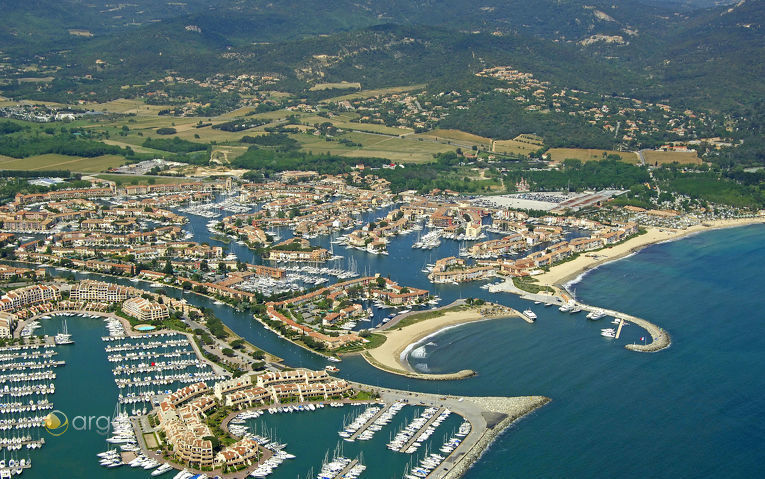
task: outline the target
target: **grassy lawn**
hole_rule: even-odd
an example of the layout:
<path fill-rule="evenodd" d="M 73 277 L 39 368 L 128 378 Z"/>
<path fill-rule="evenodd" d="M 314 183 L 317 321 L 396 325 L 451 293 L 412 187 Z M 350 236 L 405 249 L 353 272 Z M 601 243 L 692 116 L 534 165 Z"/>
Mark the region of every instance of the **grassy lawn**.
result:
<path fill-rule="evenodd" d="M 375 333 L 371 333 L 366 339 L 370 342 L 365 344 L 365 349 L 373 349 L 382 345 L 387 339 L 386 335 Z"/>
<path fill-rule="evenodd" d="M 554 291 L 551 287 L 538 285 L 536 279 L 528 277 L 513 277 L 513 282 L 516 287 L 522 290 L 535 294 L 541 292 L 541 291 L 554 292 Z"/>
<path fill-rule="evenodd" d="M 395 324 L 394 328 L 403 328 L 421 321 L 440 317 L 450 312 L 464 311 L 465 310 L 470 309 L 470 306 L 465 305 L 461 305 L 433 311 L 426 311 L 410 315 Z"/>
<path fill-rule="evenodd" d="M 126 162 L 122 156 L 114 155 L 105 155 L 91 158 L 87 158 L 54 154 L 44 154 L 20 159 L 8 157 L 0 155 L 0 168 L 14 170 L 66 170 L 89 173 L 96 173 L 104 171 L 111 168 L 120 166 Z"/>

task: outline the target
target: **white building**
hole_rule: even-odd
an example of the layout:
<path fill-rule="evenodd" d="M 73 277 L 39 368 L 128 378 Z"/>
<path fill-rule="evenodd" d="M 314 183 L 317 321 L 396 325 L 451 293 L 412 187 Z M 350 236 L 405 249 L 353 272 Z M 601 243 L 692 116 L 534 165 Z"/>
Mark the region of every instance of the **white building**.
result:
<path fill-rule="evenodd" d="M 165 305 L 139 297 L 138 297 L 125 300 L 122 307 L 124 313 L 143 322 L 147 322 L 161 320 L 169 318 L 169 310 Z"/>

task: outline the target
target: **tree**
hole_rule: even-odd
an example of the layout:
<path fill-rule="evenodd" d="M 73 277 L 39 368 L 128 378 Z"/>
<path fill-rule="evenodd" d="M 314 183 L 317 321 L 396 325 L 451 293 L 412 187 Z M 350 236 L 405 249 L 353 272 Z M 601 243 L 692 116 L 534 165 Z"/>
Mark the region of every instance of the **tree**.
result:
<path fill-rule="evenodd" d="M 168 259 L 163 269 L 163 273 L 164 273 L 167 275 L 173 275 L 173 268 L 171 263 Z"/>

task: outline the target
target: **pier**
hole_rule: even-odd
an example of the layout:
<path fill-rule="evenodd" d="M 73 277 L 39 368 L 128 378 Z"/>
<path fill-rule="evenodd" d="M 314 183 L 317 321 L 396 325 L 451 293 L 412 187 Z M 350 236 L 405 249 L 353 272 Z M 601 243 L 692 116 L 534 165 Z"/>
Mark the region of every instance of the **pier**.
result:
<path fill-rule="evenodd" d="M 359 460 L 357 459 L 352 460 L 352 461 L 336 474 L 334 475 L 332 479 L 340 479 L 345 478 L 347 473 L 351 471 L 359 462 Z"/>
<path fill-rule="evenodd" d="M 625 323 L 625 321 L 624 319 L 620 319 L 619 325 L 618 327 L 615 335 L 615 339 L 619 339 L 622 329 Z"/>
<path fill-rule="evenodd" d="M 354 441 L 374 423 L 378 419 L 391 408 L 392 404 L 386 404 L 386 406 L 384 407 L 374 415 L 360 428 L 347 439 L 350 441 Z"/>
<path fill-rule="evenodd" d="M 416 442 L 427 428 L 431 426 L 441 415 L 446 409 L 445 407 L 441 406 L 426 422 L 399 450 L 399 452 L 404 453 Z"/>
<path fill-rule="evenodd" d="M 62 360 L 58 361 L 49 360 L 44 362 L 39 363 L 31 361 L 32 362 L 18 363 L 12 363 L 4 364 L 0 365 L 0 371 L 16 370 L 25 369 L 45 369 L 53 367 L 63 366 L 66 362 Z"/>

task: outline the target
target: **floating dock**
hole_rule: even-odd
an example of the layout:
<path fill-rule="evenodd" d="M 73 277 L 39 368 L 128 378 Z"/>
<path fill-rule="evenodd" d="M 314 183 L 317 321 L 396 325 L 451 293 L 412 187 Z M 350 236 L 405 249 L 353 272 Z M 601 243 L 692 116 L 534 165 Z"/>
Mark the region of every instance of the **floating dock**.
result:
<path fill-rule="evenodd" d="M 419 438 L 425 430 L 433 424 L 440 416 L 446 409 L 446 408 L 442 406 L 436 412 L 404 445 L 398 451 L 403 453 L 407 451 Z"/>
<path fill-rule="evenodd" d="M 625 323 L 625 320 L 622 318 L 620 318 L 620 322 L 615 335 L 615 339 L 619 339 L 622 329 Z"/>
<path fill-rule="evenodd" d="M 386 406 L 384 407 L 374 415 L 360 428 L 353 434 L 347 439 L 350 441 L 355 441 L 355 439 L 365 431 L 381 416 L 390 409 L 392 404 L 386 404 Z"/>
<path fill-rule="evenodd" d="M 345 467 L 332 477 L 334 478 L 332 479 L 341 479 L 345 477 L 348 472 L 350 472 L 352 468 L 358 464 L 358 459 L 354 459 Z"/>

